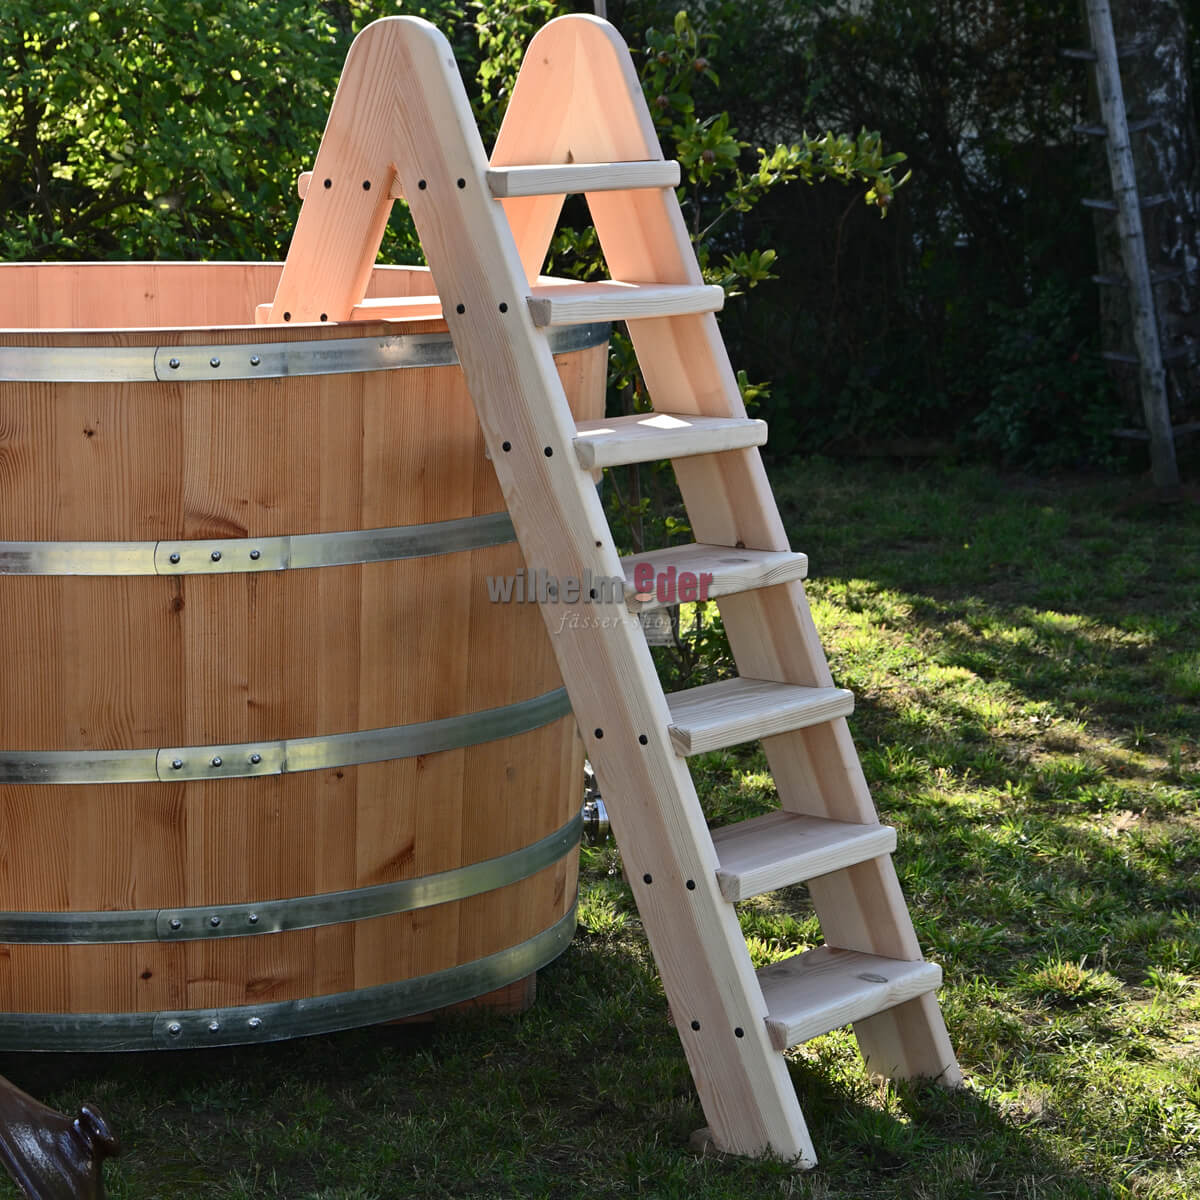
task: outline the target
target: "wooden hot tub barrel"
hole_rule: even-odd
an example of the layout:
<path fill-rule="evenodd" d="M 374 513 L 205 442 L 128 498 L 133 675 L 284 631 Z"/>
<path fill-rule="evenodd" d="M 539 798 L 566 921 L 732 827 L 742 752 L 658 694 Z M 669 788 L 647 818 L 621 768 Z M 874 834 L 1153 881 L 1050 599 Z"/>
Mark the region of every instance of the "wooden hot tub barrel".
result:
<path fill-rule="evenodd" d="M 524 566 L 445 325 L 439 318 L 296 326 L 253 326 L 254 306 L 274 295 L 278 264 L 120 264 L 0 265 L 0 1048 L 54 1050 L 174 1048 L 276 1040 L 419 1014 L 522 982 L 564 949 L 573 931 L 583 754 L 537 605 L 491 603 L 485 581 Z M 601 416 L 608 326 L 555 330 L 557 361 L 578 419 Z M 376 267 L 369 296 L 424 295 L 434 290 L 424 269 Z"/>

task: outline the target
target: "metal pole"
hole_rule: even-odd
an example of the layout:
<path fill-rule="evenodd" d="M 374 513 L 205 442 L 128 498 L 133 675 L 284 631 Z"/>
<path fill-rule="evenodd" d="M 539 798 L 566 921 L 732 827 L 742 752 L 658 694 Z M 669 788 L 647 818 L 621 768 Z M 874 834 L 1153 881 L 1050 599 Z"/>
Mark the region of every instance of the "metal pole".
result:
<path fill-rule="evenodd" d="M 1128 285 L 1134 339 L 1140 361 L 1139 386 L 1150 443 L 1152 475 L 1155 485 L 1161 488 L 1177 487 L 1179 482 L 1158 323 L 1144 238 L 1136 178 L 1120 76 L 1109 0 L 1087 0 L 1087 12 L 1093 49 L 1096 53 L 1096 80 L 1102 119 L 1107 131 L 1106 145 L 1114 195 L 1121 256 Z"/>

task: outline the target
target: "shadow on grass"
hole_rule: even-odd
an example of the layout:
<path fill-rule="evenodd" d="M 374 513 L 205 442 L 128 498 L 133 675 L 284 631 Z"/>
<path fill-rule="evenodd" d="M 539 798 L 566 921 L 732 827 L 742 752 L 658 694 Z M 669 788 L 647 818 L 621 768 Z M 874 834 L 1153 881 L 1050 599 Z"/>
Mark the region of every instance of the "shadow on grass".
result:
<path fill-rule="evenodd" d="M 282 1197 L 297 1200 L 422 1196 L 653 1197 L 838 1196 L 957 1200 L 990 1195 L 1101 1198 L 1114 1193 L 1073 1170 L 1042 1142 L 975 1094 L 920 1083 L 880 1089 L 848 1062 L 836 1033 L 816 1043 L 814 1055 L 793 1061 L 792 1073 L 821 1160 L 817 1170 L 799 1174 L 783 1163 L 691 1154 L 687 1134 L 703 1121 L 649 964 L 618 979 L 627 1005 L 635 994 L 650 1003 L 624 1022 L 620 997 L 611 1024 L 579 1024 L 569 999 L 610 973 L 611 950 L 585 937 L 547 975 L 541 1009 L 520 1018 L 460 1016 L 438 1026 L 382 1027 L 270 1046 L 120 1055 L 4 1055 L 3 1069 L 24 1086 L 66 1105 L 97 1097 L 127 1145 L 125 1157 L 107 1169 L 111 1196 Z M 586 1016 L 596 1019 L 613 1005 L 596 986 Z M 533 1039 L 544 1055 L 529 1053 Z"/>

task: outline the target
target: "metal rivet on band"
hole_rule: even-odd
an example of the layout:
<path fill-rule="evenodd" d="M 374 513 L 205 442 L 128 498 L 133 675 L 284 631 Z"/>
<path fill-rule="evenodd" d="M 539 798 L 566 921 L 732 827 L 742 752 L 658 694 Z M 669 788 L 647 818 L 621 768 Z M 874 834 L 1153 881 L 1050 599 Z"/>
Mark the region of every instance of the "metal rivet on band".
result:
<path fill-rule="evenodd" d="M 210 555 L 211 561 L 216 562 L 221 561 L 222 556 L 222 552 L 218 550 L 214 550 Z"/>
<path fill-rule="evenodd" d="M 219 915 L 214 915 L 210 917 L 209 922 L 210 926 L 214 928 L 219 927 L 221 923 L 221 919 Z"/>
<path fill-rule="evenodd" d="M 174 552 L 170 554 L 169 559 L 172 564 L 178 564 L 182 558 L 178 552 Z"/>
<path fill-rule="evenodd" d="M 214 1020 L 209 1023 L 208 1028 L 209 1032 L 216 1033 L 220 1031 L 221 1027 L 219 1020 Z"/>
<path fill-rule="evenodd" d="M 214 369 L 220 367 L 221 361 L 219 357 L 214 356 L 210 360 L 210 364 Z"/>
<path fill-rule="evenodd" d="M 257 924 L 259 918 L 258 913 L 249 913 L 247 917 L 248 923 L 252 925 Z"/>
<path fill-rule="evenodd" d="M 254 765 L 260 764 L 262 760 L 261 754 L 257 753 L 250 754 L 250 763 Z"/>
<path fill-rule="evenodd" d="M 249 1029 L 256 1030 L 262 1027 L 262 1018 L 255 1016 L 250 1018 L 247 1022 Z"/>
<path fill-rule="evenodd" d="M 260 559 L 261 555 L 261 551 L 257 549 L 252 549 L 249 553 L 250 559 L 256 561 Z"/>
<path fill-rule="evenodd" d="M 173 770 L 178 770 L 182 769 L 184 764 L 182 759 L 176 758 L 172 760 L 171 766 Z"/>
<path fill-rule="evenodd" d="M 171 358 L 169 361 L 169 367 L 174 370 L 179 369 L 181 364 L 179 358 Z"/>
<path fill-rule="evenodd" d="M 172 1022 L 167 1026 L 167 1031 L 171 1037 L 179 1036 L 182 1032 L 182 1025 L 178 1022 Z"/>
<path fill-rule="evenodd" d="M 261 356 L 255 354 L 250 357 L 250 365 L 257 366 L 261 364 Z"/>
<path fill-rule="evenodd" d="M 214 767 L 220 767 L 223 761 L 220 755 L 214 755 L 211 760 L 211 765 Z"/>
<path fill-rule="evenodd" d="M 178 918 L 172 918 L 169 923 L 171 929 L 178 932 L 182 927 L 182 920 Z"/>

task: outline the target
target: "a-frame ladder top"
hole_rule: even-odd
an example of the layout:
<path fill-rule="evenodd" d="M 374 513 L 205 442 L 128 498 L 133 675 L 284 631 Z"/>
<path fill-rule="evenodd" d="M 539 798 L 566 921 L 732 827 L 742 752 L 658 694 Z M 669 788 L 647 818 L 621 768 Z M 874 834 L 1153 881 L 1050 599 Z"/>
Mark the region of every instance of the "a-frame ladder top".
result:
<path fill-rule="evenodd" d="M 553 20 L 531 42 L 491 164 L 485 156 L 449 45 L 433 26 L 417 18 L 387 18 L 362 31 L 348 57 L 270 316 L 271 320 L 345 320 L 361 302 L 394 194 L 407 196 L 526 561 L 561 577 L 621 577 L 623 569 L 579 446 L 545 334 L 527 305 L 562 200 L 560 195 L 495 197 L 496 173 L 511 167 L 651 163 L 663 160 L 629 54 L 614 29 L 593 17 Z M 672 716 L 642 634 L 619 597 L 542 606 L 588 752 L 606 795 L 632 886 L 716 1146 L 742 1154 L 775 1153 L 810 1165 L 816 1158 L 777 1042 L 781 1030 L 814 1028 L 795 985 L 787 982 L 774 1020 L 751 966 L 735 913 L 717 881 L 720 862 L 684 760 L 671 739 Z M 764 742 L 788 810 L 823 820 L 788 829 L 788 864 L 725 872 L 728 888 L 829 868 L 810 884 L 830 944 L 846 951 L 917 963 L 921 957 L 881 834 L 857 835 L 855 825 L 879 828 L 843 718 L 801 728 L 814 709 L 787 701 Z M 756 449 L 744 448 L 678 459 L 675 465 L 703 552 L 744 546 L 761 565 L 751 590 L 722 596 L 721 605 L 743 678 L 763 681 L 765 695 L 787 685 L 833 690 L 799 579 Z M 581 178 L 614 279 L 627 283 L 703 288 L 677 203 L 660 170 L 636 167 L 608 191 L 591 174 Z M 650 316 L 630 309 L 630 328 L 658 410 L 748 424 L 712 313 Z M 888 1011 L 869 1016 L 861 995 L 845 1008 L 823 999 L 823 1013 L 851 1012 L 867 1061 L 887 1071 L 954 1078 L 957 1069 L 931 992 L 912 999 L 899 987 L 886 990 Z M 706 719 L 706 737 L 746 735 L 752 726 Z"/>

